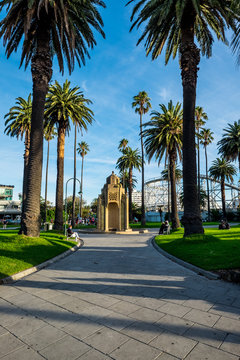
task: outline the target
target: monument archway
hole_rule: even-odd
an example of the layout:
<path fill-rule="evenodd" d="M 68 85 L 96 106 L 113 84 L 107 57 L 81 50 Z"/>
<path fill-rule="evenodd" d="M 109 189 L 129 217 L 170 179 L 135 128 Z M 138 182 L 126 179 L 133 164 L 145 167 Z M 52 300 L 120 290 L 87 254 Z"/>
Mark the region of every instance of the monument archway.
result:
<path fill-rule="evenodd" d="M 117 203 L 109 203 L 108 206 L 108 224 L 109 230 L 117 230 L 119 226 L 119 208 Z"/>

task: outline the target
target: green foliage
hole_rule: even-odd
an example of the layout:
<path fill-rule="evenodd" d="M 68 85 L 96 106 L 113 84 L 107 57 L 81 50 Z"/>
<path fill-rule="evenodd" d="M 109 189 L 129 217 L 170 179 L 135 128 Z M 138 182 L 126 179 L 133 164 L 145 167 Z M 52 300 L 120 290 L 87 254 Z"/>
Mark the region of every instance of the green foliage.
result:
<path fill-rule="evenodd" d="M 62 74 L 64 70 L 64 63 L 66 63 L 70 73 L 72 72 L 76 61 L 80 66 L 85 64 L 85 59 L 90 57 L 87 47 L 91 49 L 96 45 L 93 29 L 105 37 L 103 30 L 103 22 L 100 14 L 95 6 L 105 7 L 105 3 L 101 0 L 86 0 L 82 1 L 66 0 L 48 0 L 44 1 L 32 0 L 20 0 L 16 1 L 8 0 L 2 0 L 0 3 L 1 9 L 4 5 L 9 8 L 7 14 L 1 22 L 1 26 L 0 37 L 4 36 L 4 42 L 6 46 L 6 53 L 8 57 L 17 50 L 20 43 L 22 46 L 21 66 L 25 59 L 25 68 L 30 63 L 38 48 L 38 37 L 42 34 L 40 29 L 44 28 L 44 35 L 48 34 L 50 41 L 45 39 L 49 47 L 51 57 L 56 55 L 58 64 Z"/>
<path fill-rule="evenodd" d="M 235 30 L 236 26 L 235 21 L 238 15 L 233 12 L 238 10 L 239 15 L 239 9 L 235 8 L 231 9 L 233 2 L 228 0 L 224 1 L 200 0 L 163 0 L 159 1 L 153 0 L 129 0 L 128 4 L 135 2 L 132 13 L 131 19 L 132 23 L 131 30 L 135 27 L 139 28 L 142 24 L 144 26 L 142 34 L 138 40 L 137 45 L 144 41 L 144 45 L 146 50 L 147 55 L 151 53 L 152 59 L 156 59 L 165 49 L 165 63 L 167 63 L 172 55 L 175 58 L 181 45 L 182 31 L 186 29 L 188 25 L 190 16 L 194 24 L 194 34 L 203 55 L 210 57 L 212 53 L 212 47 L 214 40 L 213 33 L 221 40 L 226 43 L 225 31 L 229 26 Z M 236 42 L 237 49 L 239 46 L 239 33 Z"/>
<path fill-rule="evenodd" d="M 211 209 L 211 219 L 214 221 L 220 221 L 220 220 L 222 216 L 222 212 L 218 209 Z"/>
<path fill-rule="evenodd" d="M 17 230 L 9 230 L 5 231 L 1 231 L 0 236 L 0 279 L 14 274 L 41 263 L 56 256 L 77 244 L 73 242 L 66 241 L 64 236 L 53 231 L 41 233 L 39 238 L 35 238 L 17 234 Z"/>
<path fill-rule="evenodd" d="M 233 125 L 232 124 L 228 124 L 228 128 L 224 129 L 224 133 L 222 139 L 217 143 L 219 152 L 220 153 L 228 160 L 234 161 L 235 160 L 239 161 L 239 170 L 240 168 L 240 120 L 236 121 L 235 121 Z"/>
<path fill-rule="evenodd" d="M 236 226 L 228 230 L 209 229 L 205 229 L 205 235 L 194 235 L 184 238 L 182 229 L 176 231 L 172 234 L 168 235 L 162 235 L 155 238 L 156 242 L 162 249 L 179 258 L 187 262 L 207 270 L 228 269 L 240 267 L 240 259 L 239 255 L 240 251 L 240 226 Z"/>
<path fill-rule="evenodd" d="M 181 156 L 182 146 L 182 115 L 181 104 L 177 103 L 175 107 L 172 102 L 173 101 L 169 101 L 167 108 L 164 104 L 159 104 L 161 112 L 156 111 L 152 111 L 151 116 L 151 120 L 143 125 L 146 128 L 143 131 L 143 136 L 145 139 L 144 143 L 149 163 L 153 156 L 155 157 L 159 165 L 164 155 L 165 155 L 166 161 L 172 153 L 178 155 L 181 161 L 182 154 Z"/>

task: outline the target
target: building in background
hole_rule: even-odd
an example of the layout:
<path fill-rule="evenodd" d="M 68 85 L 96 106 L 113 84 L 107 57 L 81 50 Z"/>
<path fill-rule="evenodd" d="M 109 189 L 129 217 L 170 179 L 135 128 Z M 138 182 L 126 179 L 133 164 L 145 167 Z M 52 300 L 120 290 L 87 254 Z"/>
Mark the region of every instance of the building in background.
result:
<path fill-rule="evenodd" d="M 21 214 L 21 201 L 19 200 L 13 200 L 13 192 L 14 186 L 12 185 L 1 185 L 0 183 L 0 219 L 6 218 L 4 219 L 12 220 L 19 219 L 19 218 Z"/>

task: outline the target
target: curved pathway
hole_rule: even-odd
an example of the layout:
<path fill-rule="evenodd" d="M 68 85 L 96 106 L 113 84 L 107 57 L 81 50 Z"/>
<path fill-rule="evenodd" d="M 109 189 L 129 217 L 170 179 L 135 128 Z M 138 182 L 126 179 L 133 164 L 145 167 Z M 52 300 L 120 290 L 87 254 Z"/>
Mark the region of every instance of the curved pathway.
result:
<path fill-rule="evenodd" d="M 81 235 L 85 243 L 84 247 L 72 255 L 56 263 L 9 286 L 0 286 L 0 359 L 9 360 L 23 359 L 28 360 L 48 359 L 67 360 L 105 360 L 109 359 L 124 360 L 170 360 L 176 359 L 199 360 L 238 360 L 240 356 L 240 286 L 217 280 L 208 280 L 168 260 L 155 250 L 150 243 L 150 233 L 136 235 Z"/>

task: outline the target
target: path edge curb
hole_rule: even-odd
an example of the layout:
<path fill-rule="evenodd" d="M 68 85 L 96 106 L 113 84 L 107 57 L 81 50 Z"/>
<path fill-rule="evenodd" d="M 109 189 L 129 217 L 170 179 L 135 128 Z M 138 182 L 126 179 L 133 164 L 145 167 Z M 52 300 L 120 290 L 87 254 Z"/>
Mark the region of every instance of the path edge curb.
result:
<path fill-rule="evenodd" d="M 75 252 L 84 245 L 84 243 L 82 239 L 81 239 L 77 241 L 77 245 L 60 254 L 55 257 L 44 262 L 36 266 L 34 266 L 25 270 L 2 279 L 0 279 L 0 285 L 9 284 L 21 279 L 26 276 L 38 271 L 68 256 Z"/>
<path fill-rule="evenodd" d="M 200 268 L 196 266 L 186 262 L 168 253 L 158 246 L 155 241 L 155 236 L 154 236 L 149 240 L 154 248 L 160 253 L 172 261 L 184 267 L 189 269 L 198 274 L 204 276 L 209 279 L 212 280 L 219 280 L 220 278 L 220 276 L 211 272 Z"/>

